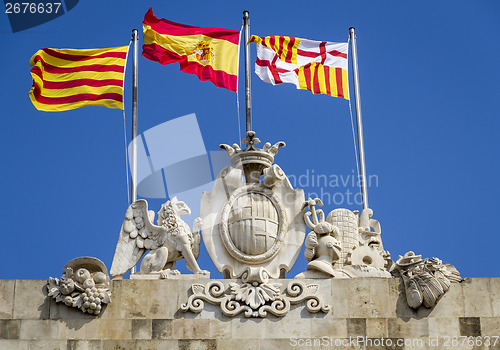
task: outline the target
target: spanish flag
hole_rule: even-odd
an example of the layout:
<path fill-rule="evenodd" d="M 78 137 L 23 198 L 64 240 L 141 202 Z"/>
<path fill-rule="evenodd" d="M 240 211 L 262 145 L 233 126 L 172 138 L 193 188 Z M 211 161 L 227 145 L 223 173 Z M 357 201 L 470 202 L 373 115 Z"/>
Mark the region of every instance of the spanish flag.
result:
<path fill-rule="evenodd" d="M 275 85 L 283 83 L 292 83 L 299 89 L 306 89 L 315 94 L 322 94 L 349 99 L 347 70 L 348 66 L 347 54 L 348 50 L 348 43 L 340 43 L 312 40 L 283 36 L 271 36 L 265 37 L 251 36 L 249 42 L 256 41 L 257 49 L 257 59 L 254 72 L 264 81 Z"/>
<path fill-rule="evenodd" d="M 56 49 L 44 48 L 35 53 L 30 62 L 33 85 L 29 93 L 30 98 L 36 109 L 46 111 L 61 111 L 73 109 L 85 106 L 101 106 L 112 108 L 123 109 L 123 93 L 124 75 L 128 46 L 110 48 L 96 49 Z"/>
<path fill-rule="evenodd" d="M 162 65 L 179 62 L 181 71 L 197 75 L 201 81 L 211 80 L 216 86 L 237 92 L 238 60 L 240 31 L 206 27 L 195 27 L 176 23 L 155 17 L 150 7 L 145 16 L 143 24 L 144 35 L 143 42 L 143 56 Z"/>

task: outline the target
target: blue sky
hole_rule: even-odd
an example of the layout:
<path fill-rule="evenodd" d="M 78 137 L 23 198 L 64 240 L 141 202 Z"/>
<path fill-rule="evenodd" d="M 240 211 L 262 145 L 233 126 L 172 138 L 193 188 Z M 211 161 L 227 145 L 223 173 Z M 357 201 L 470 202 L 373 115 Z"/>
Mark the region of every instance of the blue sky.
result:
<path fill-rule="evenodd" d="M 50 113 L 35 110 L 28 97 L 31 84 L 29 59 L 39 48 L 95 48 L 127 45 L 133 28 L 140 29 L 144 14 L 152 6 L 156 16 L 189 25 L 241 29 L 243 10 L 250 10 L 251 34 L 295 36 L 314 40 L 347 41 L 349 26 L 355 26 L 357 36 L 367 172 L 374 179 L 369 189 L 369 203 L 381 225 L 383 244 L 395 259 L 410 250 L 425 257 L 437 257 L 456 266 L 464 277 L 500 277 L 499 269 L 494 259 L 498 252 L 495 221 L 498 216 L 500 190 L 496 184 L 500 170 L 498 133 L 500 121 L 497 103 L 500 96 L 500 20 L 500 1 L 327 1 L 313 5 L 302 2 L 247 2 L 225 1 L 210 2 L 81 1 L 65 15 L 33 28 L 12 34 L 6 13 L 0 14 L 0 38 L 2 42 L 0 96 L 3 136 L 0 140 L 2 245 L 0 279 L 42 279 L 60 276 L 66 262 L 80 256 L 95 256 L 110 267 L 127 204 L 123 122 L 122 111 L 100 107 L 87 107 L 65 112 Z M 254 129 L 261 140 L 273 143 L 282 140 L 288 144 L 274 159 L 288 175 L 309 177 L 309 183 L 301 187 L 308 193 L 329 193 L 332 199 L 324 207 L 325 212 L 340 207 L 359 210 L 362 206 L 348 200 L 348 193 L 358 193 L 351 180 L 357 169 L 347 100 L 296 90 L 293 85 L 272 86 L 263 82 L 252 72 L 252 100 Z M 192 113 L 196 114 L 207 152 L 217 150 L 219 143 L 231 144 L 238 141 L 236 94 L 179 71 L 178 64 L 164 66 L 139 57 L 139 134 L 166 121 Z M 131 63 L 130 59 L 126 74 L 125 98 L 128 140 L 131 132 Z M 311 184 L 313 174 L 349 181 L 347 185 L 319 187 Z M 220 277 L 206 252 L 202 250 L 199 265 Z M 307 262 L 301 254 L 289 278 L 304 270 Z M 152 200 L 149 208 L 158 212 L 162 201 Z M 240 66 L 240 90 L 244 87 L 242 59 Z M 244 117 L 244 95 L 240 94 L 240 113 Z M 252 70 L 256 49 L 252 43 Z"/>

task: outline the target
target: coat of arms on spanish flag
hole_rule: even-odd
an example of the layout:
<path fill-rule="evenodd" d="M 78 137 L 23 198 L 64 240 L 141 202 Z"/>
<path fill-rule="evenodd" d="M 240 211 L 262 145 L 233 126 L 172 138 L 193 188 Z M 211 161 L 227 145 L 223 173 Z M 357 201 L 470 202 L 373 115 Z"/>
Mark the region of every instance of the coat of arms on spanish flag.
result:
<path fill-rule="evenodd" d="M 238 59 L 240 35 L 240 31 L 219 28 L 203 27 L 195 27 L 176 23 L 163 19 L 158 19 L 153 13 L 151 8 L 145 15 L 143 26 L 144 33 L 143 44 L 143 56 L 162 65 L 179 62 L 181 71 L 197 75 L 203 81 L 208 80 L 213 82 L 216 86 L 228 89 L 237 92 Z"/>

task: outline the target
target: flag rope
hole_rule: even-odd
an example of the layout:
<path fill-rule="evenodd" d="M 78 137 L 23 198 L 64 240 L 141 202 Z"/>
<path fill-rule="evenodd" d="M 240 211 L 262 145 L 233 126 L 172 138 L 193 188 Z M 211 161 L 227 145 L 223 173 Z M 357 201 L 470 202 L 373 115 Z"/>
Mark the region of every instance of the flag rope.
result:
<path fill-rule="evenodd" d="M 352 112 L 351 101 L 352 100 L 348 99 L 349 108 L 351 123 L 351 127 L 352 131 L 353 141 L 355 153 L 356 164 L 358 179 L 357 183 L 359 184 L 360 174 L 359 165 L 358 152 L 356 143 L 356 139 L 354 127 L 353 117 Z M 348 38 L 348 46 L 350 43 L 350 38 Z M 361 186 L 359 189 L 360 189 L 361 192 Z"/>
<path fill-rule="evenodd" d="M 239 70 L 240 52 L 240 48 L 238 51 L 238 66 L 237 85 L 236 94 L 237 110 L 238 126 L 238 130 L 239 142 L 241 142 L 242 141 L 241 130 L 240 109 L 239 100 L 239 91 L 238 86 L 239 78 L 238 80 L 239 74 Z M 241 36 L 244 26 L 243 24 L 240 30 L 239 43 L 240 44 L 241 42 Z"/>
<path fill-rule="evenodd" d="M 126 123 L 125 110 L 123 110 L 123 125 L 124 135 L 125 155 L 125 159 L 126 173 L 125 171 L 126 176 L 127 196 L 128 205 L 130 205 L 130 191 L 129 176 L 128 174 L 129 170 L 128 157 L 128 153 L 126 135 Z"/>

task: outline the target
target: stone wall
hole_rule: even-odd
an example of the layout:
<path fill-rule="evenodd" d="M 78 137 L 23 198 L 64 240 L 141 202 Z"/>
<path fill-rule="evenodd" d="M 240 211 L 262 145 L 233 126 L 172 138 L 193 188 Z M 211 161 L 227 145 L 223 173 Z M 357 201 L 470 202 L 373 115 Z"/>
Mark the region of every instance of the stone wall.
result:
<path fill-rule="evenodd" d="M 222 315 L 217 306 L 205 303 L 205 309 L 199 314 L 185 313 L 180 310 L 180 305 L 186 302 L 191 292 L 188 287 L 193 283 L 207 284 L 207 280 L 134 280 L 112 281 L 112 301 L 98 318 L 93 317 L 54 301 L 46 296 L 44 280 L 0 280 L 0 350 L 31 349 L 105 350 L 112 349 L 227 349 L 234 350 L 257 349 L 494 349 L 500 349 L 500 340 L 492 336 L 500 336 L 500 278 L 465 279 L 461 284 L 454 284 L 433 309 L 421 309 L 414 311 L 408 307 L 402 293 L 403 287 L 399 279 L 359 278 L 358 279 L 306 280 L 307 283 L 320 283 L 320 294 L 333 308 L 328 314 L 310 314 L 303 304 L 293 306 L 289 314 L 281 318 L 270 316 L 263 319 L 247 319 L 242 315 L 232 318 Z M 223 280 L 226 285 L 231 281 Z"/>

